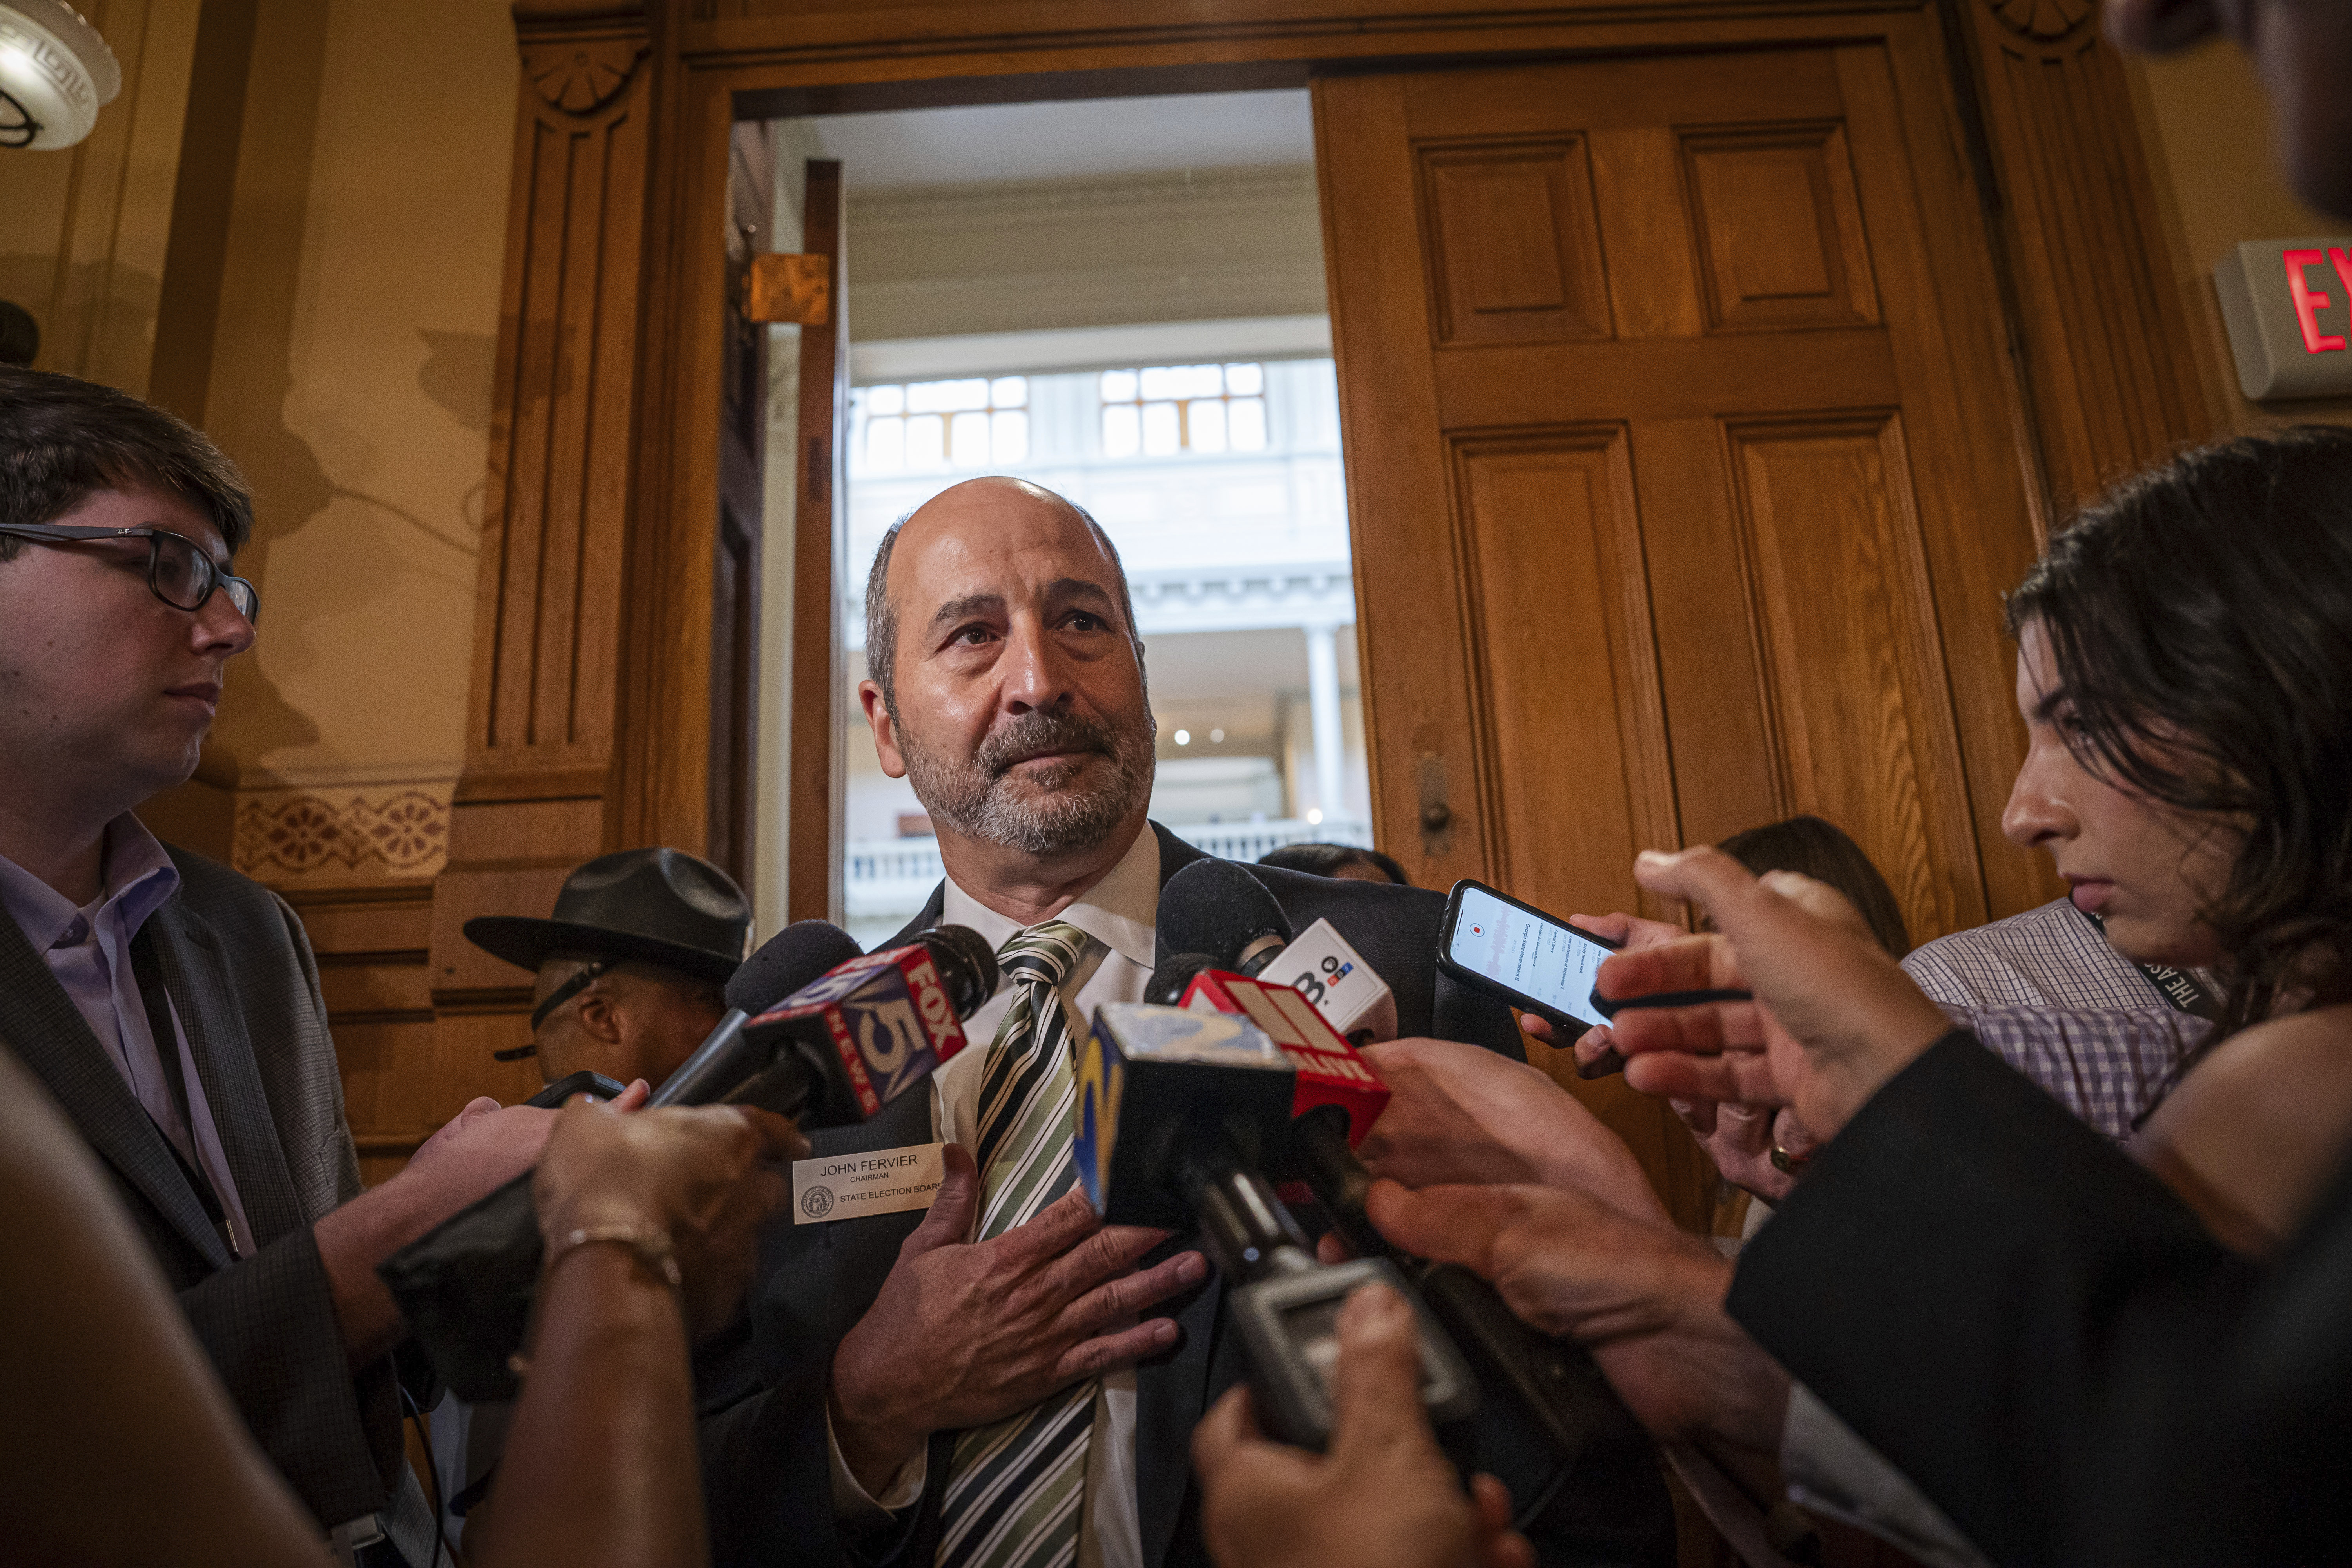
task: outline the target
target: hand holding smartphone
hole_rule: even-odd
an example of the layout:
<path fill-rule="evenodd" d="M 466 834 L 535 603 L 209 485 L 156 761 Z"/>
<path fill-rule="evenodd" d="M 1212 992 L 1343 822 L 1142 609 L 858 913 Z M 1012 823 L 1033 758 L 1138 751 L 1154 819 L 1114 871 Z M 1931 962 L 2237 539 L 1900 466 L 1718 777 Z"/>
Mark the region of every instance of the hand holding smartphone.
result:
<path fill-rule="evenodd" d="M 1479 882 L 1465 879 L 1453 888 L 1440 928 L 1438 965 L 1442 972 L 1577 1035 L 1609 1019 L 1592 994 L 1599 966 L 1619 946 Z"/>
<path fill-rule="evenodd" d="M 1749 992 L 1736 990 L 1679 992 L 1618 1000 L 1601 998 L 1595 990 L 1599 966 L 1622 945 L 1582 930 L 1482 883 L 1465 879 L 1453 888 L 1440 928 L 1438 966 L 1445 973 L 1549 1022 L 1570 1040 L 1594 1026 L 1606 1026 L 1623 1009 L 1685 1006 L 1752 999 Z M 1580 1068 L 1580 1076 L 1597 1077 L 1622 1068 L 1622 1059 L 1612 1050 L 1591 1068 Z"/>

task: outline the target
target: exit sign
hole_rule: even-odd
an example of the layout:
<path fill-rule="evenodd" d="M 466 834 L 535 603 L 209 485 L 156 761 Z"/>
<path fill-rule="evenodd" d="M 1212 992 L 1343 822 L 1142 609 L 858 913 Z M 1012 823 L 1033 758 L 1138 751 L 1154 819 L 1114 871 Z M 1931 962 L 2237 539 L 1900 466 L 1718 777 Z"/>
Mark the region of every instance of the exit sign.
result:
<path fill-rule="evenodd" d="M 2246 242 L 2221 258 L 2214 272 L 2215 283 L 2243 394 L 2253 400 L 2352 395 L 2352 237 Z"/>

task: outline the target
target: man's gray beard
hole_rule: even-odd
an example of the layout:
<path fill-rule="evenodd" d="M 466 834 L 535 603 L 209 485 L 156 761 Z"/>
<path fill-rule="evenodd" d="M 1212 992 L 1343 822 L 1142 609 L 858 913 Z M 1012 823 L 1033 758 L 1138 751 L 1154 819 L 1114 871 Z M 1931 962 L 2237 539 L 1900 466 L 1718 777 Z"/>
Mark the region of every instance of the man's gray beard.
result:
<path fill-rule="evenodd" d="M 898 742 L 915 793 L 938 824 L 960 835 L 1033 855 L 1054 855 L 1098 845 L 1148 799 L 1154 773 L 1156 722 L 1149 718 L 1132 731 L 1064 713 L 1033 711 L 991 733 L 973 755 L 960 763 L 942 758 L 916 743 L 902 727 Z M 1010 782 L 1011 758 L 1045 745 L 1072 745 L 1104 755 L 1112 765 L 1098 784 L 1083 792 L 1065 787 L 1082 765 L 1063 763 L 1037 780 L 1049 791 L 1043 799 L 1022 800 Z"/>

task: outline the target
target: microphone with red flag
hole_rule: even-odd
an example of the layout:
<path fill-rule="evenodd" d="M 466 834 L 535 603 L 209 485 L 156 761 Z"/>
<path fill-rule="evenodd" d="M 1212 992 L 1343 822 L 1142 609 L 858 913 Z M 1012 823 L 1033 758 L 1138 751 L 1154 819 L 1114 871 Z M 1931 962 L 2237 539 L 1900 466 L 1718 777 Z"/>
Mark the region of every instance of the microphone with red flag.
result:
<path fill-rule="evenodd" d="M 924 931 L 913 943 L 850 959 L 743 1024 L 744 1035 L 754 1041 L 773 1034 L 813 1043 L 821 1038 L 832 1052 L 823 1092 L 814 1097 L 809 1124 L 828 1125 L 871 1117 L 885 1103 L 923 1080 L 967 1045 L 961 1022 L 992 995 L 998 976 L 994 955 L 975 931 L 956 925 Z"/>

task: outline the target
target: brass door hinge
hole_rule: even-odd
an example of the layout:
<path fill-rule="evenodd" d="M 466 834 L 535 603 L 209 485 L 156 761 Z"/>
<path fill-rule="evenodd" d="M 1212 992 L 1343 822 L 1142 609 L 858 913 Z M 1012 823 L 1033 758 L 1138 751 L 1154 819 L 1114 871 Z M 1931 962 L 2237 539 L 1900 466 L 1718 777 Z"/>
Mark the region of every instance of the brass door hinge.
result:
<path fill-rule="evenodd" d="M 745 276 L 742 314 L 751 321 L 823 326 L 832 321 L 832 285 L 831 257 L 820 254 L 765 253 L 752 256 Z"/>

